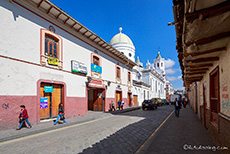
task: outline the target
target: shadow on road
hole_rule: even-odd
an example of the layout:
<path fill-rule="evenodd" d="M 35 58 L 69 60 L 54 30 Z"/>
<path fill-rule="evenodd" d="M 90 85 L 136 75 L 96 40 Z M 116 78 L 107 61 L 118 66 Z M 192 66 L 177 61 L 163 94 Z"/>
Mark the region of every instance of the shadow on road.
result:
<path fill-rule="evenodd" d="M 162 106 L 155 110 L 145 110 L 147 111 L 138 110 L 130 112 L 122 113 L 115 113 L 114 116 L 118 115 L 127 116 L 144 117 L 144 119 L 138 122 L 129 125 L 121 129 L 115 133 L 100 141 L 90 147 L 86 149 L 84 149 L 82 153 L 87 154 L 85 153 L 94 154 L 92 153 L 99 154 L 115 154 L 128 153 L 126 154 L 134 153 L 148 138 L 155 130 L 164 120 L 172 111 L 174 108 L 171 106 Z"/>

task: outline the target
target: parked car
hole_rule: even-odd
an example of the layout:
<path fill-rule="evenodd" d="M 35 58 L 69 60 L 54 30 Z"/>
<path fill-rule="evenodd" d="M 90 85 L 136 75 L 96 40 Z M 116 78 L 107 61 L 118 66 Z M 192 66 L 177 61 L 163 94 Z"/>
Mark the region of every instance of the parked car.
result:
<path fill-rule="evenodd" d="M 157 103 L 155 101 L 151 100 L 144 100 L 142 104 L 142 108 L 143 110 L 148 109 L 157 109 Z"/>
<path fill-rule="evenodd" d="M 166 99 L 162 99 L 163 104 L 165 105 L 169 105 L 169 101 Z"/>
<path fill-rule="evenodd" d="M 163 104 L 161 99 L 159 98 L 154 98 L 150 99 L 157 103 L 157 106 L 162 106 Z"/>

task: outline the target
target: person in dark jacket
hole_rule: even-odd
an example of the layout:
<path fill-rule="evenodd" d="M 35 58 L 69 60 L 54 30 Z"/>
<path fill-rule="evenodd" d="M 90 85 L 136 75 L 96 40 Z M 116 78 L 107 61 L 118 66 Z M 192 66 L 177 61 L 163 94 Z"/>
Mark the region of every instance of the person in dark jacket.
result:
<path fill-rule="evenodd" d="M 121 101 L 119 99 L 118 103 L 118 107 L 120 111 L 121 109 Z"/>
<path fill-rule="evenodd" d="M 31 128 L 32 127 L 30 123 L 29 122 L 28 118 L 29 118 L 27 111 L 25 107 L 25 105 L 21 105 L 21 107 L 20 105 L 21 111 L 19 115 L 20 123 L 19 128 L 16 129 L 19 130 L 20 130 L 22 126 L 22 125 L 24 122 L 25 120 L 26 122 L 29 126 L 28 128 Z"/>
<path fill-rule="evenodd" d="M 54 125 L 56 125 L 60 117 L 63 117 L 63 119 L 61 119 L 65 122 L 63 123 L 66 123 L 66 121 L 64 117 L 64 111 L 62 102 L 61 104 L 60 102 L 59 107 L 58 113 L 59 113 L 57 118 L 55 122 L 54 121 Z"/>
<path fill-rule="evenodd" d="M 180 100 L 179 102 L 176 97 L 175 102 L 175 114 L 178 118 L 179 117 L 179 113 L 181 106 Z"/>

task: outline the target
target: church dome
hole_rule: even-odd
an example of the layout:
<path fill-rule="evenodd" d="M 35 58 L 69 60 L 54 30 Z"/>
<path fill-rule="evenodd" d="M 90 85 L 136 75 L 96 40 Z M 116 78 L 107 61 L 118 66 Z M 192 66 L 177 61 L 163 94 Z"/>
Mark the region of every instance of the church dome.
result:
<path fill-rule="evenodd" d="M 128 44 L 134 46 L 132 40 L 125 34 L 121 32 L 122 30 L 121 26 L 120 29 L 119 27 L 120 33 L 117 34 L 111 39 L 110 44 L 113 45 L 117 43 L 123 43 Z"/>
<path fill-rule="evenodd" d="M 110 44 L 111 45 L 116 49 L 122 53 L 123 54 L 130 59 L 135 62 L 135 48 L 133 44 L 133 43 L 129 37 L 121 32 L 122 31 L 122 27 L 119 28 L 120 33 L 117 34 L 111 39 Z"/>

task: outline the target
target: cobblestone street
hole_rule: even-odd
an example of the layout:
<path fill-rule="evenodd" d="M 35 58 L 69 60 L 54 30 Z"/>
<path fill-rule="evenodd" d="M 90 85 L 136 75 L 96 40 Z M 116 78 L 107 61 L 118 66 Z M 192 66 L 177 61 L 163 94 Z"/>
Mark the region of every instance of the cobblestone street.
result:
<path fill-rule="evenodd" d="M 82 123 L 76 124 L 71 125 L 70 123 L 66 124 L 62 127 L 46 132 L 35 134 L 31 137 L 20 138 L 13 142 L 9 141 L 7 143 L 0 146 L 0 153 L 68 153 L 115 153 L 134 153 L 148 138 L 155 130 L 173 110 L 173 107 L 169 105 L 160 107 L 156 110 L 152 110 L 142 111 L 141 109 L 129 112 L 116 114 L 103 113 L 104 116 L 100 116 L 100 118 L 94 120 L 90 120 Z M 21 133 L 18 130 L 14 135 Z M 47 125 L 51 125 L 53 123 L 47 123 Z M 8 132 L 13 132 L 13 130 L 8 130 Z M 32 129 L 36 129 L 36 126 L 32 128 Z M 26 129 L 21 131 L 27 131 Z"/>

